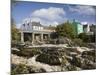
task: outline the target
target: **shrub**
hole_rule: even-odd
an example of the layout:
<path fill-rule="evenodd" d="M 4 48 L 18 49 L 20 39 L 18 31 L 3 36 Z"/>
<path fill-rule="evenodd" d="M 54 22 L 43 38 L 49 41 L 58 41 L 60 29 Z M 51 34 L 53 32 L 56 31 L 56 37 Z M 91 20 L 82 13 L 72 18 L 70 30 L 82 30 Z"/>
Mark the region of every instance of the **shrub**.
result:
<path fill-rule="evenodd" d="M 66 23 L 61 24 L 56 27 L 56 31 L 59 37 L 60 36 L 72 38 L 75 38 L 76 37 L 75 34 L 75 30 L 72 23 L 68 22 L 64 22 Z"/>
<path fill-rule="evenodd" d="M 95 36 L 97 35 L 87 35 L 87 33 L 81 33 L 78 35 L 78 39 L 79 38 L 83 40 L 83 42 L 89 42 L 87 43 L 95 42 Z"/>
<path fill-rule="evenodd" d="M 86 42 L 85 44 L 81 39 L 75 38 L 77 39 L 73 39 L 73 41 L 76 47 L 77 46 L 82 46 L 80 47 L 85 46 L 86 46 Z"/>

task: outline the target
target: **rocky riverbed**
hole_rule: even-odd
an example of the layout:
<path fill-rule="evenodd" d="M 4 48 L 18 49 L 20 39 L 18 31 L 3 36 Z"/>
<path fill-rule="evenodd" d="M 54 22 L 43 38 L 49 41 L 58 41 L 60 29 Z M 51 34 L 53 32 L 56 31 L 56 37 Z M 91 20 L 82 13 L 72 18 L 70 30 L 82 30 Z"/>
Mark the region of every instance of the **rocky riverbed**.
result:
<path fill-rule="evenodd" d="M 53 48 L 55 47 L 51 48 L 52 47 L 48 48 L 44 47 L 46 48 L 41 48 L 29 50 L 28 49 L 26 50 L 18 51 L 20 50 L 16 51 L 13 51 L 11 56 L 12 60 L 11 59 L 12 67 L 12 74 L 18 73 L 16 74 L 31 73 L 35 73 L 46 72 L 65 71 L 75 71 L 82 70 L 91 69 L 95 69 L 96 67 L 96 53 L 95 55 L 96 51 L 94 49 L 90 49 L 85 47 L 76 47 L 60 48 Z"/>

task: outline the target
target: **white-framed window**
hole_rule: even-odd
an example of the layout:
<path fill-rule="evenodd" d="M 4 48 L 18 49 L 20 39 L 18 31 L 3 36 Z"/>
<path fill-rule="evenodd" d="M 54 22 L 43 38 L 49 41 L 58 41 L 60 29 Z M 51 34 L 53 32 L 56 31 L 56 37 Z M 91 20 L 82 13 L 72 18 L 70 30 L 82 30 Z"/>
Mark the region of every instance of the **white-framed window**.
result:
<path fill-rule="evenodd" d="M 33 30 L 43 30 L 43 27 L 39 26 L 33 26 Z"/>
<path fill-rule="evenodd" d="M 41 30 L 43 30 L 43 27 L 40 27 Z"/>

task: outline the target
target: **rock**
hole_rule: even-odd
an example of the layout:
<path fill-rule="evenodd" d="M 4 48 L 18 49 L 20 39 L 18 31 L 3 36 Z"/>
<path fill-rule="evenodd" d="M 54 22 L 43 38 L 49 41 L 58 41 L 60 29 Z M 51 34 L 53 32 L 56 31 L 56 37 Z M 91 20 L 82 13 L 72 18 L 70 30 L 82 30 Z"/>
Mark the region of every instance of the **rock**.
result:
<path fill-rule="evenodd" d="M 44 49 L 44 47 L 42 48 L 38 48 L 38 51 L 36 47 L 36 49 L 30 48 L 22 48 L 24 49 L 19 51 L 13 50 L 17 52 L 14 53 L 14 55 L 12 55 L 12 64 L 17 64 L 17 66 L 13 66 L 13 68 L 15 68 L 19 65 L 21 64 L 25 64 L 25 71 L 21 70 L 20 71 L 27 73 L 29 72 L 30 73 L 34 73 L 47 72 L 62 71 L 75 71 L 83 69 L 83 70 L 88 69 L 95 69 L 96 67 L 96 51 L 94 50 L 90 50 L 89 48 L 83 47 L 62 47 L 64 48 L 58 47 L 60 48 L 53 46 L 52 48 L 51 46 L 49 47 L 48 48 L 46 44 Z M 22 68 L 23 70 L 23 65 Z M 18 71 L 19 71 L 19 70 L 15 70 Z"/>
<path fill-rule="evenodd" d="M 95 62 L 94 62 L 87 58 L 82 58 L 81 56 L 79 57 L 76 56 L 75 58 L 74 56 L 71 62 L 71 64 L 81 68 L 84 69 L 95 69 L 96 67 Z M 89 56 L 88 55 L 88 57 L 89 57 Z"/>
<path fill-rule="evenodd" d="M 83 64 L 82 62 L 81 68 L 85 70 L 88 69 L 86 70 L 91 69 L 95 69 L 96 67 L 95 63 L 90 60 L 86 59 L 84 59 Z"/>
<path fill-rule="evenodd" d="M 13 75 L 18 74 L 22 74 L 35 73 L 42 73 L 46 72 L 46 70 L 42 68 L 38 68 L 33 66 L 23 65 L 25 64 L 20 64 L 14 65 L 13 63 L 12 68 L 12 74 L 15 74 Z"/>
<path fill-rule="evenodd" d="M 60 39 L 57 39 L 56 43 L 59 44 L 66 44 L 66 40 L 62 38 L 58 38 Z"/>
<path fill-rule="evenodd" d="M 12 51 L 21 51 L 19 49 L 15 48 L 11 48 Z"/>
<path fill-rule="evenodd" d="M 72 61 L 70 62 L 73 66 L 74 65 L 78 67 L 81 67 L 83 61 L 81 57 L 74 56 L 76 57 L 73 57 Z"/>
<path fill-rule="evenodd" d="M 29 73 L 42 73 L 46 72 L 46 70 L 42 68 L 37 68 L 33 66 L 28 66 Z"/>
<path fill-rule="evenodd" d="M 96 51 L 94 50 L 90 50 L 92 51 L 85 51 L 82 53 L 82 57 L 92 61 L 92 62 L 96 62 Z"/>
<path fill-rule="evenodd" d="M 67 46 L 71 47 L 75 44 L 71 41 L 73 40 L 70 40 L 70 39 L 66 37 L 67 38 L 61 37 L 57 39 L 56 44 L 67 44 Z"/>
<path fill-rule="evenodd" d="M 52 55 L 54 56 L 46 54 L 41 54 L 36 58 L 36 62 L 37 61 L 51 65 L 61 65 L 61 63 L 59 57 Z"/>
<path fill-rule="evenodd" d="M 90 50 L 92 51 L 84 51 L 82 54 L 82 56 L 86 55 L 95 56 L 96 55 L 96 51 L 94 50 Z"/>
<path fill-rule="evenodd" d="M 66 57 L 66 54 L 64 50 L 59 50 L 61 49 L 57 50 L 57 48 L 52 49 L 54 48 L 50 48 L 46 50 L 43 50 L 43 53 L 39 55 L 36 59 L 36 61 L 37 61 L 51 65 L 60 65 L 66 63 L 64 64 L 68 63 L 68 61 Z"/>
<path fill-rule="evenodd" d="M 35 56 L 33 55 L 37 55 L 41 53 L 41 49 L 29 48 L 23 48 L 23 50 L 17 51 L 13 50 L 12 53 L 17 55 L 18 56 L 29 58 Z"/>
<path fill-rule="evenodd" d="M 65 52 L 71 54 L 71 52 L 75 54 L 76 52 L 77 56 L 79 54 L 81 54 L 81 50 L 80 49 L 82 48 L 78 47 L 67 47 L 66 49 L 65 47 Z"/>
<path fill-rule="evenodd" d="M 76 66 L 72 65 L 67 65 L 69 66 L 65 66 L 65 71 L 77 71 L 82 70 Z"/>
<path fill-rule="evenodd" d="M 28 74 L 29 72 L 28 67 L 26 65 L 22 64 L 19 64 L 15 65 L 15 67 L 10 68 L 12 69 L 11 73 L 12 75 L 21 74 Z M 14 64 L 12 65 L 14 66 Z"/>
<path fill-rule="evenodd" d="M 16 55 L 12 54 L 11 57 L 12 57 L 11 62 L 13 64 L 26 64 L 27 60 L 26 58 L 20 57 Z"/>
<path fill-rule="evenodd" d="M 88 43 L 87 46 L 89 48 L 95 49 L 96 47 L 96 43 Z"/>

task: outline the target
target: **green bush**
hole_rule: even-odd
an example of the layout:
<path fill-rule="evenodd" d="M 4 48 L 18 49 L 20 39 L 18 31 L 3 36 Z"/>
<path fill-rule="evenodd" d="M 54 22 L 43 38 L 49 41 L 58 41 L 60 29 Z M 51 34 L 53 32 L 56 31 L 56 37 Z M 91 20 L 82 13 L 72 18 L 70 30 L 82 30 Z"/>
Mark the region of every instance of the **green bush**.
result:
<path fill-rule="evenodd" d="M 77 39 L 73 39 L 73 41 L 75 45 L 76 46 L 80 46 L 81 47 L 86 46 L 86 42 L 85 44 L 82 39 L 81 39 L 75 38 Z"/>
<path fill-rule="evenodd" d="M 78 35 L 78 39 L 79 38 L 83 40 L 83 42 L 89 42 L 87 43 L 95 42 L 95 39 L 96 35 L 87 35 L 87 33 L 81 33 Z"/>
<path fill-rule="evenodd" d="M 56 31 L 59 37 L 60 36 L 64 37 L 75 38 L 76 37 L 75 32 L 75 30 L 72 23 L 68 22 L 66 22 L 57 26 Z"/>

